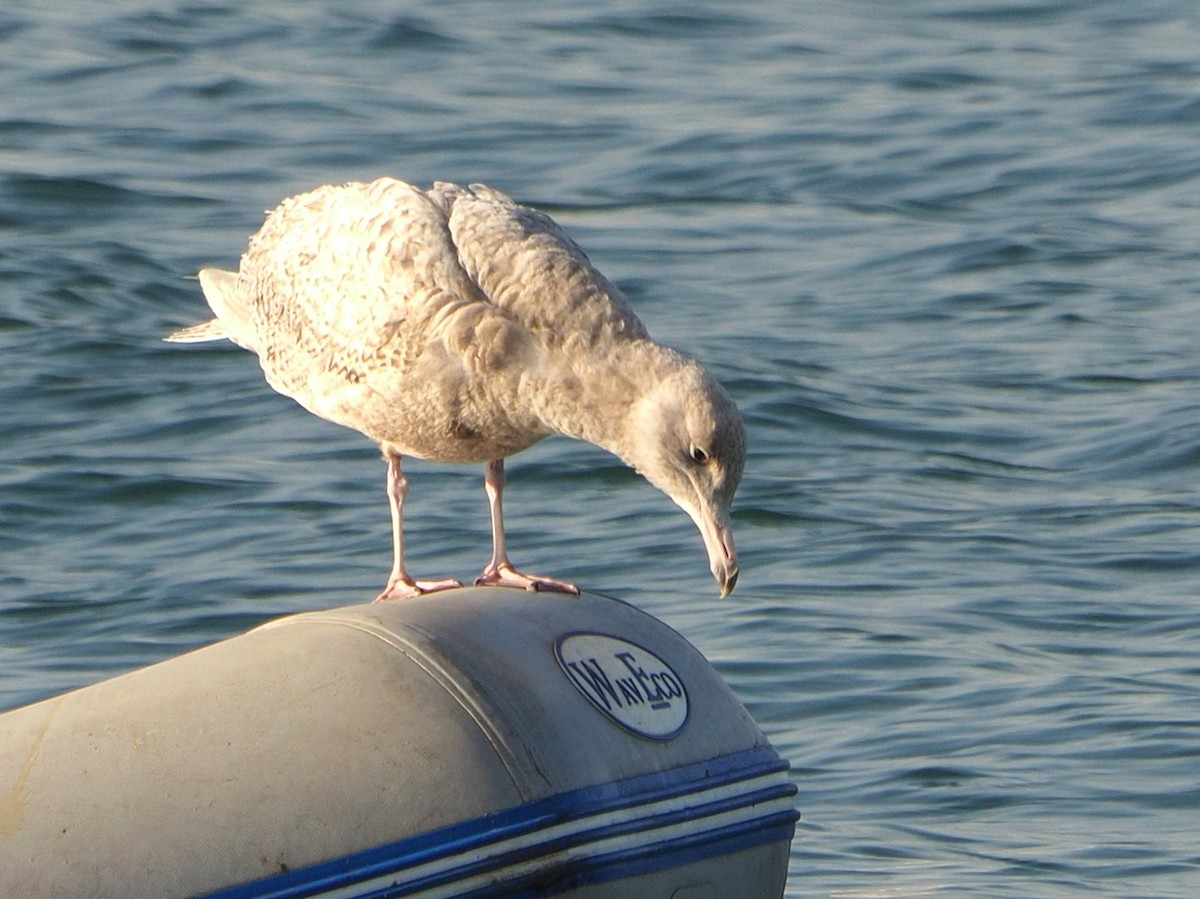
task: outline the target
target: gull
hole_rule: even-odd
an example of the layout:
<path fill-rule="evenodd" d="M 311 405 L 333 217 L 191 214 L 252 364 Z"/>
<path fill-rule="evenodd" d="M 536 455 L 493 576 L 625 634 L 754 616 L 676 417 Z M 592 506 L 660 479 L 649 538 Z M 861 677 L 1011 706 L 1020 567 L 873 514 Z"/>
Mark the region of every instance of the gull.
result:
<path fill-rule="evenodd" d="M 415 580 L 404 564 L 403 506 L 409 485 L 400 465 L 404 455 L 449 463 L 482 463 L 491 518 L 492 556 L 475 583 L 578 594 L 578 586 L 556 578 L 517 571 L 508 557 L 502 507 L 506 458 L 554 434 L 586 441 L 615 454 L 685 510 L 700 530 L 721 597 L 733 591 L 739 572 L 729 510 L 744 467 L 746 439 L 742 419 L 727 392 L 698 362 L 652 340 L 622 294 L 553 219 L 485 185 L 436 182 L 426 190 L 389 177 L 371 182 L 324 186 L 282 201 L 252 238 L 236 272 L 205 268 L 198 279 L 215 319 L 177 331 L 165 339 L 185 343 L 225 339 L 256 354 L 269 385 L 319 417 L 359 431 L 379 445 L 386 464 L 393 544 L 393 569 L 378 602 L 459 586 L 458 580 Z"/>

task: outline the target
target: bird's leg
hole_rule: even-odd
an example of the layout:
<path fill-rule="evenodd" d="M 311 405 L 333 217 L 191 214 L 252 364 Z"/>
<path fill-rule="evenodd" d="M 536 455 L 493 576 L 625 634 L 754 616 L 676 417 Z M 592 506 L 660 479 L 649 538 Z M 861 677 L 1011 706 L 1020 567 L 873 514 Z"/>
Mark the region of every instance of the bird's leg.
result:
<path fill-rule="evenodd" d="M 375 601 L 409 598 L 427 592 L 461 586 L 459 581 L 451 579 L 436 581 L 416 581 L 408 573 L 403 562 L 403 530 L 402 505 L 408 491 L 408 483 L 401 469 L 401 458 L 397 453 L 384 452 L 388 467 L 387 482 L 387 493 L 391 512 L 394 560 L 393 568 L 386 587 Z"/>
<path fill-rule="evenodd" d="M 493 544 L 493 554 L 490 561 L 476 581 L 476 585 L 489 585 L 518 587 L 531 591 L 553 591 L 579 595 L 579 588 L 571 583 L 544 576 L 524 574 L 516 570 L 508 558 L 502 510 L 502 495 L 505 482 L 504 459 L 500 458 L 489 461 L 485 467 L 485 488 L 490 503 Z"/>

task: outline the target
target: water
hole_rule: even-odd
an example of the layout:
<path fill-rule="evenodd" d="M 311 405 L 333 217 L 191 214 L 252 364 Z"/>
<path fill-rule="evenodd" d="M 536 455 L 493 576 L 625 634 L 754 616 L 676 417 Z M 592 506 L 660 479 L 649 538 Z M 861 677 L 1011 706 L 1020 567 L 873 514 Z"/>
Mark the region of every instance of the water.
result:
<path fill-rule="evenodd" d="M 734 517 L 744 570 L 737 594 L 718 602 L 695 529 L 666 499 L 597 449 L 553 440 L 513 461 L 508 516 L 516 561 L 628 598 L 680 629 L 712 659 L 794 767 L 801 809 L 788 896 L 1195 896 L 1200 890 L 1196 813 L 1200 805 L 1200 487 L 1200 363 L 1196 358 L 1200 280 L 1200 12 L 1189 0 L 1055 0 L 696 4 L 198 2 L 104 1 L 44 9 L 7 3 L 0 21 L 0 706 L 15 706 L 225 637 L 276 615 L 367 600 L 380 588 L 390 560 L 382 466 L 366 439 L 313 418 L 265 387 L 252 356 L 230 347 L 176 348 L 159 337 L 205 314 L 193 271 L 234 262 L 267 207 L 319 183 L 379 176 L 489 182 L 556 215 L 629 295 L 655 336 L 703 358 L 731 388 L 748 421 L 753 451 Z M 411 568 L 423 576 L 470 576 L 484 564 L 489 537 L 479 470 L 412 464 Z"/>

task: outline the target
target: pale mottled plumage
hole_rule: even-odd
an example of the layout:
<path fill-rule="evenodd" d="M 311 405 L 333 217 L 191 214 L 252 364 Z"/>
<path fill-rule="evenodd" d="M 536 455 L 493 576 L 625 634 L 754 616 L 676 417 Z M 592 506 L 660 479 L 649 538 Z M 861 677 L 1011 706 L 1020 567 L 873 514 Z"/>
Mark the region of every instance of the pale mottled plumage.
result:
<path fill-rule="evenodd" d="M 724 595 L 734 588 L 738 571 L 728 512 L 744 463 L 745 439 L 741 418 L 725 391 L 699 364 L 653 342 L 618 290 L 602 276 L 553 220 L 486 186 L 437 183 L 427 191 L 390 178 L 370 183 L 321 188 L 283 201 L 253 237 L 236 274 L 207 268 L 199 278 L 216 320 L 178 331 L 167 339 L 184 342 L 226 338 L 257 354 L 270 386 L 322 417 L 360 431 L 380 444 L 388 464 L 396 564 L 382 598 L 404 596 L 456 582 L 415 582 L 404 569 L 401 507 L 407 484 L 398 464 L 403 455 L 450 462 L 486 462 L 486 483 L 492 504 L 494 552 L 480 582 L 575 591 L 571 584 L 513 570 L 505 550 L 501 506 L 503 459 L 554 433 L 586 440 L 618 454 L 690 513 L 704 536 L 711 567 Z"/>

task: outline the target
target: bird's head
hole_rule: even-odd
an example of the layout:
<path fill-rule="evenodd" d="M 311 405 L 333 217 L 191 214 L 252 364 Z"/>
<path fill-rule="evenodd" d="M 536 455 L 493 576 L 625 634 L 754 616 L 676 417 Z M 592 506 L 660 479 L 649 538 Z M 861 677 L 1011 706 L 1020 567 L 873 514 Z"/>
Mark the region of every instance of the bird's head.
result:
<path fill-rule="evenodd" d="M 736 406 L 718 382 L 695 362 L 685 361 L 673 369 L 632 407 L 633 445 L 628 461 L 691 516 L 703 536 L 711 569 L 724 598 L 735 588 L 739 570 L 730 517 L 730 507 L 742 475 L 746 449 L 745 428 Z"/>

